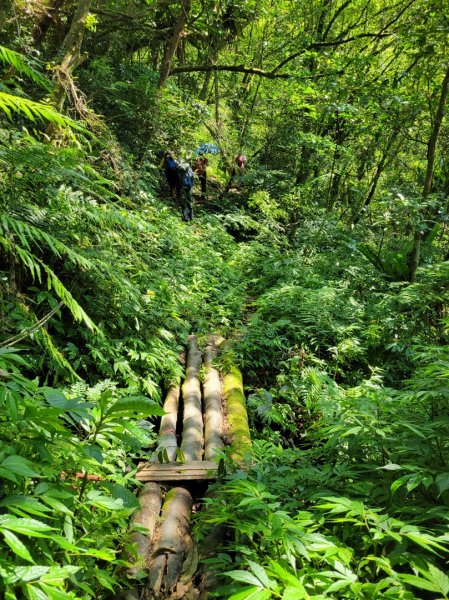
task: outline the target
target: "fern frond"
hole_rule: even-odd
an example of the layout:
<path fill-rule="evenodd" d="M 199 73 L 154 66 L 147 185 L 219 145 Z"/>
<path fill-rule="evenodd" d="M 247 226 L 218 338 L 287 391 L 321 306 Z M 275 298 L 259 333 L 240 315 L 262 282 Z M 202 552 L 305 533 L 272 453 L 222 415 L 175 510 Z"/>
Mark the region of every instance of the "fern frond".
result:
<path fill-rule="evenodd" d="M 87 130 L 72 119 L 61 114 L 48 104 L 42 102 L 38 102 L 4 92 L 0 92 L 0 110 L 6 114 L 10 120 L 13 112 L 24 116 L 34 122 L 38 120 L 45 122 L 50 122 L 65 128 L 70 127 L 87 134 Z"/>
<path fill-rule="evenodd" d="M 94 269 L 93 263 L 81 255 L 53 236 L 44 231 L 40 228 L 8 215 L 2 215 L 0 218 L 0 228 L 5 234 L 12 231 L 18 238 L 24 248 L 31 251 L 31 242 L 40 248 L 41 243 L 48 247 L 54 255 L 58 257 L 65 255 L 71 262 L 80 267 L 90 270 Z"/>
<path fill-rule="evenodd" d="M 48 79 L 41 73 L 31 66 L 33 61 L 19 53 L 10 49 L 0 45 L 0 61 L 5 65 L 13 67 L 15 71 L 27 77 L 46 90 L 50 90 L 52 86 Z"/>
<path fill-rule="evenodd" d="M 29 271 L 32 277 L 42 283 L 42 272 L 45 272 L 47 276 L 47 290 L 53 289 L 55 293 L 71 313 L 75 320 L 79 322 L 83 322 L 88 328 L 101 335 L 101 332 L 95 324 L 50 267 L 39 258 L 26 249 L 16 245 L 12 245 L 11 241 L 0 235 L 0 245 L 4 247 L 8 252 L 14 252 L 21 262 Z"/>
<path fill-rule="evenodd" d="M 34 330 L 32 336 L 37 344 L 50 358 L 54 364 L 56 369 L 60 371 L 63 375 L 68 377 L 72 381 L 77 381 L 81 380 L 69 362 L 55 345 L 51 336 L 45 328 L 39 328 Z M 22 302 L 18 301 L 17 306 L 18 310 L 34 325 L 38 322 L 38 319 L 34 312 Z"/>

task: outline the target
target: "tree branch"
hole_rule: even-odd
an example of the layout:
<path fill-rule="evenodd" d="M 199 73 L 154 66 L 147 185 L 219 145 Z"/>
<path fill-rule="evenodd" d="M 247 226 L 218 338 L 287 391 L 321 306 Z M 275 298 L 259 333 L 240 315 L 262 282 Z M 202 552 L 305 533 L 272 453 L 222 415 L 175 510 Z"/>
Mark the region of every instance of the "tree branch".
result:
<path fill-rule="evenodd" d="M 392 33 L 366 33 L 362 34 L 359 34 L 345 39 L 332 41 L 316 42 L 309 45 L 296 52 L 289 56 L 276 66 L 270 73 L 275 73 L 288 63 L 307 51 L 317 49 L 324 47 L 339 46 L 359 39 L 368 37 L 373 38 L 378 38 L 387 37 L 393 35 Z"/>
<path fill-rule="evenodd" d="M 181 73 L 196 72 L 225 71 L 252 74 L 271 79 L 278 78 L 286 79 L 292 76 L 292 74 L 278 74 L 271 71 L 266 71 L 256 68 L 246 67 L 242 65 L 201 65 L 197 66 L 188 66 L 175 68 L 170 71 L 170 75 Z"/>

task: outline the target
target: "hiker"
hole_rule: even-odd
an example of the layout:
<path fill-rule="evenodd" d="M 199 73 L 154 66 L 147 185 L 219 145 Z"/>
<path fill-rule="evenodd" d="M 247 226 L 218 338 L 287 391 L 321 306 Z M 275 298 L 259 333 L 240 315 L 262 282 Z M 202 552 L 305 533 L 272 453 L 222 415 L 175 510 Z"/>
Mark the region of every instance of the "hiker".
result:
<path fill-rule="evenodd" d="M 207 176 L 207 171 L 208 161 L 207 157 L 205 157 L 203 153 L 199 153 L 198 157 L 195 162 L 193 170 L 197 175 L 199 179 L 201 187 L 201 199 L 205 200 L 206 196 Z"/>
<path fill-rule="evenodd" d="M 234 174 L 238 176 L 244 175 L 243 174 L 245 169 L 246 161 L 246 156 L 241 153 L 237 155 L 236 155 L 234 159 L 235 166 L 234 169 Z"/>
<path fill-rule="evenodd" d="M 181 204 L 182 216 L 184 221 L 188 221 L 193 219 L 193 205 L 192 207 L 193 197 L 192 192 L 194 181 L 194 173 L 188 162 L 178 163 L 177 171 L 179 198 Z"/>
<path fill-rule="evenodd" d="M 178 184 L 178 176 L 177 174 L 178 162 L 176 161 L 172 152 L 168 151 L 164 155 L 158 168 L 163 168 L 164 170 L 167 181 L 172 199 L 177 200 Z"/>

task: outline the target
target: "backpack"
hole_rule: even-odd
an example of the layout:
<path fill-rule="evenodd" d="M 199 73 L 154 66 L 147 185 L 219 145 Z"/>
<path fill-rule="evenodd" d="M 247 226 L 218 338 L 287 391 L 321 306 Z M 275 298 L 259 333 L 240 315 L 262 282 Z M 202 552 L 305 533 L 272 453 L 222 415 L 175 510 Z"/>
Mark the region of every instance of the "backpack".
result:
<path fill-rule="evenodd" d="M 169 172 L 173 172 L 175 171 L 177 167 L 177 163 L 171 156 L 167 156 L 165 160 L 165 166 L 167 171 Z"/>
<path fill-rule="evenodd" d="M 193 188 L 193 182 L 194 174 L 191 168 L 187 163 L 179 164 L 177 171 L 181 187 L 188 188 Z"/>

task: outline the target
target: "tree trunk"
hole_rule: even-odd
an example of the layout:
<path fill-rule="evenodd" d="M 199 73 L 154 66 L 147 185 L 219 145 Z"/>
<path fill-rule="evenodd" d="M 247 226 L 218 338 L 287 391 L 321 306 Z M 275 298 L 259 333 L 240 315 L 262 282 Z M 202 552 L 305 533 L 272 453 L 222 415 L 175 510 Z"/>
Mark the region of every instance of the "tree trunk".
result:
<path fill-rule="evenodd" d="M 189 532 L 189 524 L 192 505 L 192 497 L 186 489 L 179 487 L 175 487 L 168 492 L 162 510 L 160 532 L 159 538 L 153 548 L 149 569 L 149 590 L 152 598 L 159 598 L 162 592 L 168 593 L 175 587 L 182 572 L 184 560 L 191 544 L 191 540 Z"/>
<path fill-rule="evenodd" d="M 394 142 L 396 139 L 400 129 L 395 129 L 392 134 L 388 143 L 384 151 L 381 159 L 377 167 L 373 178 L 366 198 L 362 206 L 355 216 L 353 220 L 353 225 L 357 224 L 362 216 L 364 211 L 369 205 L 371 201 L 374 196 L 380 177 L 384 170 L 386 162 L 390 155 L 390 152 Z"/>
<path fill-rule="evenodd" d="M 189 336 L 187 362 L 186 379 L 183 385 L 182 389 L 184 404 L 183 432 L 181 449 L 186 461 L 197 460 L 201 460 L 203 452 L 203 425 L 201 395 L 201 390 L 198 376 L 201 363 L 201 353 L 198 349 L 197 341 L 195 336 Z"/>
<path fill-rule="evenodd" d="M 219 374 L 212 364 L 216 354 L 215 344 L 210 344 L 206 347 L 205 354 L 205 375 L 203 387 L 204 391 L 205 413 L 205 452 L 204 456 L 205 460 L 212 460 L 217 451 L 222 449 L 223 445 L 222 435 L 223 433 L 223 422 L 221 404 L 222 394 Z"/>
<path fill-rule="evenodd" d="M 180 40 L 189 16 L 190 6 L 190 0 L 182 0 L 182 5 L 180 14 L 171 38 L 166 48 L 160 69 L 160 76 L 158 84 L 158 88 L 162 88 L 165 84 L 170 72 L 171 64 Z"/>
<path fill-rule="evenodd" d="M 72 81 L 71 76 L 72 72 L 80 65 L 83 60 L 81 49 L 85 31 L 85 24 L 90 8 L 91 0 L 79 0 L 77 8 L 67 35 L 63 42 L 61 50 L 64 55 L 60 65 L 56 72 L 57 87 L 53 96 L 53 102 L 60 111 L 64 104 L 67 95 L 67 91 Z"/>
<path fill-rule="evenodd" d="M 444 115 L 445 107 L 449 91 L 449 67 L 448 65 L 443 81 L 437 110 L 428 144 L 427 157 L 427 165 L 422 195 L 424 201 L 430 193 L 432 184 L 437 144 L 442 122 Z M 421 244 L 423 235 L 419 224 L 414 233 L 413 247 L 409 257 L 409 281 L 414 283 L 420 259 Z"/>
<path fill-rule="evenodd" d="M 129 561 L 135 563 L 127 571 L 129 577 L 134 577 L 142 570 L 147 568 L 147 564 L 149 557 L 149 551 L 154 535 L 160 512 L 162 501 L 161 488 L 155 483 L 150 482 L 145 484 L 139 495 L 140 509 L 133 513 L 131 521 L 132 525 L 136 524 L 148 528 L 147 534 L 136 532 L 131 533 L 131 543 L 136 544 L 137 558 L 132 557 Z"/>

